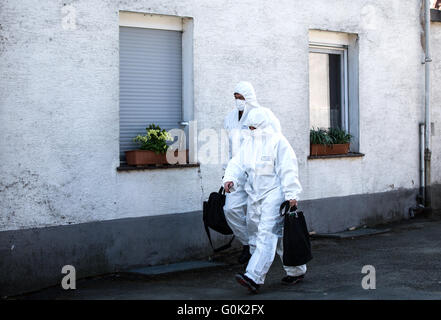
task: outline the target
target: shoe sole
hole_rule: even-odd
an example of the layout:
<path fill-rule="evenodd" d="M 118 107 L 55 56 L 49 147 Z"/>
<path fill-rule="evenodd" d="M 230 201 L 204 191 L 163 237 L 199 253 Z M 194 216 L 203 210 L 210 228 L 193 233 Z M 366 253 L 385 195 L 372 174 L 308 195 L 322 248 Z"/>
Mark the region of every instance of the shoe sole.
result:
<path fill-rule="evenodd" d="M 236 275 L 235 277 L 238 283 L 243 286 L 247 288 L 251 293 L 255 294 L 259 291 L 258 290 L 254 288 L 244 279 L 239 275 Z"/>
<path fill-rule="evenodd" d="M 282 281 L 282 284 L 287 285 L 293 285 L 298 283 L 304 280 L 304 277 L 300 278 L 298 278 L 298 279 L 292 282 L 288 282 Z"/>

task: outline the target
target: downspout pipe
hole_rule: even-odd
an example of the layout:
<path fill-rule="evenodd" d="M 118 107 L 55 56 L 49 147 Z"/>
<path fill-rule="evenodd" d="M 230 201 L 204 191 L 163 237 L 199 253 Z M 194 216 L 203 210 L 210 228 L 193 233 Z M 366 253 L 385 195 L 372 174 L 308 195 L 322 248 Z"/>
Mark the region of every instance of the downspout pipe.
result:
<path fill-rule="evenodd" d="M 425 147 L 424 149 L 425 141 L 425 124 L 420 122 L 419 127 L 419 136 L 420 140 L 419 143 L 420 169 L 419 173 L 420 173 L 419 185 L 420 183 L 419 194 L 419 199 L 418 204 L 423 207 L 424 207 L 425 201 L 425 187 L 424 189 L 425 183 L 425 160 L 424 155 Z"/>
<path fill-rule="evenodd" d="M 417 206 L 409 208 L 409 217 L 414 218 L 417 214 L 425 212 L 425 187 L 424 189 L 425 183 L 425 160 L 424 156 L 425 156 L 424 152 L 425 148 L 424 149 L 425 139 L 425 123 L 419 123 L 419 192 L 417 198 Z"/>
<path fill-rule="evenodd" d="M 430 63 L 432 60 L 430 56 L 430 22 L 431 24 L 430 15 L 430 0 L 423 0 L 424 2 L 425 31 L 425 57 L 424 61 L 425 67 L 425 125 L 424 154 L 424 204 L 429 214 L 431 213 L 432 206 L 431 199 L 432 201 L 431 190 L 431 152 L 430 139 L 431 135 L 430 108 Z"/>

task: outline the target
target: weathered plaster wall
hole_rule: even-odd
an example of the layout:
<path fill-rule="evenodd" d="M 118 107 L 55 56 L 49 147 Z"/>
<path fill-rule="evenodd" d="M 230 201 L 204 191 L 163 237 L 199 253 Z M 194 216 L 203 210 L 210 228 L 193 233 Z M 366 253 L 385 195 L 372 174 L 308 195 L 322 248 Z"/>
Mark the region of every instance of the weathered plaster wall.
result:
<path fill-rule="evenodd" d="M 441 110 L 441 92 L 440 88 L 441 78 L 441 23 L 437 22 L 433 22 L 431 25 L 431 56 L 433 61 L 431 65 L 431 121 L 434 123 L 435 129 L 432 133 L 432 173 L 431 177 L 434 183 L 441 184 Z"/>
<path fill-rule="evenodd" d="M 431 25 L 431 57 L 433 61 L 431 65 L 431 120 L 434 124 L 434 132 L 432 132 L 432 137 L 431 144 L 432 142 L 431 179 L 435 186 L 432 190 L 432 198 L 433 196 L 432 204 L 435 209 L 441 209 L 441 131 L 441 92 L 440 88 L 441 78 L 441 22 L 433 22 Z"/>
<path fill-rule="evenodd" d="M 221 165 L 206 165 L 196 168 L 117 173 L 119 127 L 118 110 L 118 10 L 194 17 L 194 109 L 199 128 L 219 128 L 227 111 L 233 107 L 232 91 L 236 82 L 245 78 L 254 84 L 262 105 L 270 107 L 280 119 L 285 133 L 299 157 L 301 181 L 305 190 L 300 199 L 313 199 L 414 188 L 418 187 L 418 124 L 422 119 L 424 88 L 421 43 L 420 0 L 371 1 L 336 0 L 331 2 L 319 0 L 305 1 L 208 1 L 175 0 L 105 1 L 91 0 L 61 1 L 3 0 L 0 4 L 0 69 L 2 74 L 0 88 L 0 230 L 5 230 L 192 211 L 201 209 L 201 201 L 217 188 L 222 174 Z M 308 79 L 308 31 L 312 28 L 359 34 L 360 151 L 367 156 L 358 159 L 307 160 L 309 144 Z M 72 5 L 76 13 L 76 30 L 66 30 L 62 28 L 63 4 Z"/>

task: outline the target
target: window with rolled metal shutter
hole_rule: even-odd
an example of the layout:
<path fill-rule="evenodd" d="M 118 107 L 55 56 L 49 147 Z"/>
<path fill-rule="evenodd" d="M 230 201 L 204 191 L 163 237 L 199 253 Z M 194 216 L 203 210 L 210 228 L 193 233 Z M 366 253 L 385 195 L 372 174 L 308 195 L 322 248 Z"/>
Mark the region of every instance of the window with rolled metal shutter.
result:
<path fill-rule="evenodd" d="M 167 130 L 180 127 L 178 123 L 182 120 L 182 31 L 174 31 L 120 26 L 120 149 L 120 160 L 125 161 L 124 151 L 136 149 L 139 147 L 132 140 L 137 134 L 146 134 L 146 127 L 153 123 Z"/>

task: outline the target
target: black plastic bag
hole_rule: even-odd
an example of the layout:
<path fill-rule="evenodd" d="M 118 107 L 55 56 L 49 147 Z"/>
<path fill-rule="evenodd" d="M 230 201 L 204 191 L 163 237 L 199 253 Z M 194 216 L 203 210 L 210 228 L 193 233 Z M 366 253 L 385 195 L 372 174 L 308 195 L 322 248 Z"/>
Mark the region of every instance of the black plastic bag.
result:
<path fill-rule="evenodd" d="M 281 204 L 279 212 L 284 218 L 283 249 L 283 264 L 287 266 L 299 266 L 307 263 L 312 259 L 312 255 L 309 234 L 304 216 L 302 211 L 298 211 L 296 206 L 289 208 L 289 201 L 286 201 Z"/>

